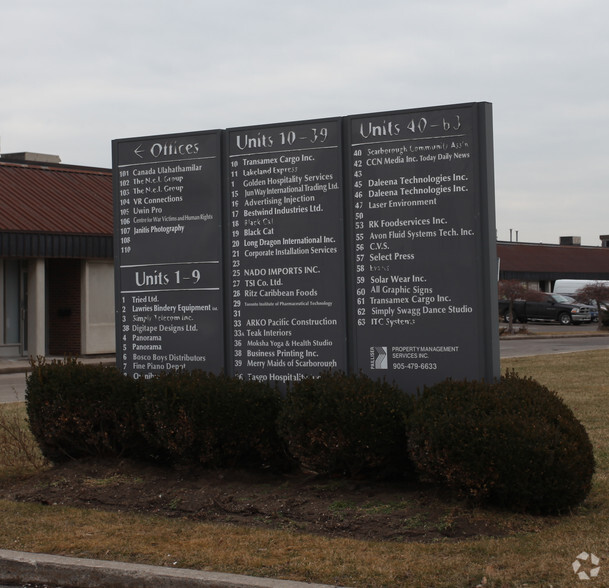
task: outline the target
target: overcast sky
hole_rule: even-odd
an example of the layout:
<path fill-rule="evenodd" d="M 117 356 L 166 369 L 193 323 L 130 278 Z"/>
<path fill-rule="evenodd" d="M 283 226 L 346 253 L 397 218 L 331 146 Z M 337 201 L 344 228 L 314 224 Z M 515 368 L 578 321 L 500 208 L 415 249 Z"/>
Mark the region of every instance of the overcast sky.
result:
<path fill-rule="evenodd" d="M 500 240 L 517 239 L 522 242 L 558 243 L 559 236 L 581 236 L 583 245 L 600 245 L 599 235 L 609 232 L 609 1 L 601 0 L 291 0 L 0 0 L 0 152 L 30 151 L 60 155 L 64 163 L 111 167 L 111 139 L 193 131 L 481 101 L 493 103 L 497 234 Z"/>

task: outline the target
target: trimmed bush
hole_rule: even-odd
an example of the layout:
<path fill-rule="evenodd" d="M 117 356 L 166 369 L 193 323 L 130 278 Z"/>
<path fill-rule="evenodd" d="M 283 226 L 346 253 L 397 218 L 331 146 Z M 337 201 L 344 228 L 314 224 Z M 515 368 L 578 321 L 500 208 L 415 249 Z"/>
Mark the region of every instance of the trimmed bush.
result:
<path fill-rule="evenodd" d="M 264 383 L 217 375 L 201 371 L 178 371 L 161 374 L 144 383 L 138 410 L 142 424 L 141 430 L 149 445 L 151 456 L 160 460 L 192 462 L 211 467 L 282 467 L 286 465 L 287 455 L 277 433 L 275 426 L 281 403 L 281 396 L 278 390 Z"/>
<path fill-rule="evenodd" d="M 338 372 L 323 372 L 319 378 L 308 378 L 292 383 L 286 394 L 278 425 L 279 431 L 286 443 L 291 454 L 303 468 L 320 474 L 356 476 L 366 475 L 387 476 L 403 475 L 411 470 L 407 452 L 407 437 L 404 419 L 411 411 L 412 399 L 396 387 L 383 381 L 374 381 L 363 374 L 355 375 Z"/>
<path fill-rule="evenodd" d="M 26 379 L 26 406 L 30 427 L 44 456 L 55 463 L 89 456 L 102 456 L 135 455 L 141 451 L 141 439 L 137 433 L 137 423 L 134 410 L 138 394 L 138 383 L 123 375 L 114 367 L 79 363 L 76 358 L 67 358 L 62 361 L 55 360 L 49 363 L 43 358 L 31 363 L 31 372 Z"/>
<path fill-rule="evenodd" d="M 584 427 L 558 396 L 530 378 L 522 378 L 511 372 L 492 384 L 476 381 L 445 381 L 425 389 L 417 401 L 410 423 L 409 445 L 411 458 L 421 471 L 465 495 L 515 510 L 542 514 L 563 512 L 583 501 L 589 492 L 595 465 L 591 443 Z"/>

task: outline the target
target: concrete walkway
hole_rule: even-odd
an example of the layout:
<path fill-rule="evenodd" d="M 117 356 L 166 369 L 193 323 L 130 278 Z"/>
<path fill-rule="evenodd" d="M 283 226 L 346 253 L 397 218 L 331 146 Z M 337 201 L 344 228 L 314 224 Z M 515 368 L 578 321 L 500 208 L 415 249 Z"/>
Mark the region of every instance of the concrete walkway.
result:
<path fill-rule="evenodd" d="M 23 357 L 0 357 L 0 373 L 22 373 L 30 370 L 30 362 L 29 358 Z M 101 355 L 97 356 L 77 357 L 78 362 L 93 364 L 115 365 L 115 355 Z M 63 357 L 54 357 L 50 356 L 45 359 L 49 363 L 54 360 L 63 361 Z"/>
<path fill-rule="evenodd" d="M 238 575 L 154 566 L 39 554 L 5 550 L 0 550 L 0 583 L 36 585 L 41 584 L 73 588 L 198 588 L 206 587 L 217 588 L 332 588 L 326 585 L 260 578 Z"/>

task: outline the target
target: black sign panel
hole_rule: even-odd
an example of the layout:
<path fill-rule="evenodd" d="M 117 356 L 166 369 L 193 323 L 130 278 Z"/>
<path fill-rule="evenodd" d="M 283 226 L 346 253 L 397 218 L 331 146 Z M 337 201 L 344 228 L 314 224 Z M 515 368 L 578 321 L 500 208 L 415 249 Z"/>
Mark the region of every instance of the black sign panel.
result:
<path fill-rule="evenodd" d="M 124 372 L 142 378 L 175 368 L 226 372 L 245 378 L 284 384 L 331 369 L 363 372 L 395 382 L 407 392 L 446 378 L 491 379 L 499 375 L 491 106 L 485 103 L 459 105 L 215 131 L 117 140 L 113 142 L 115 221 L 117 359 Z"/>
<path fill-rule="evenodd" d="M 350 232 L 352 263 L 353 369 L 396 381 L 406 392 L 448 377 L 491 378 L 499 373 L 495 309 L 489 302 L 496 293 L 494 215 L 490 129 L 490 105 L 476 104 L 358 116 L 348 118 L 350 215 Z"/>
<path fill-rule="evenodd" d="M 224 368 L 223 334 L 221 167 L 221 131 L 126 139 L 113 141 L 117 342 L 117 361 L 123 372 L 136 377 L 146 377 L 172 369 L 220 371 Z"/>
<path fill-rule="evenodd" d="M 319 373 L 327 369 L 347 369 L 345 302 L 345 272 L 341 132 L 340 120 L 333 119 L 262 127 L 232 129 L 227 132 L 227 184 L 229 195 L 227 271 L 232 309 L 230 324 L 232 372 L 244 378 L 283 383 Z"/>

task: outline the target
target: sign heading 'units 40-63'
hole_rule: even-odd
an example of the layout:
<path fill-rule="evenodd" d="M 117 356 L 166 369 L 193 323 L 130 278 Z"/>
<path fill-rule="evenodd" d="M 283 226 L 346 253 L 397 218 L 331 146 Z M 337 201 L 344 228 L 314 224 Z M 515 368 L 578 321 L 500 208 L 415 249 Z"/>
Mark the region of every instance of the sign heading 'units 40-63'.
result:
<path fill-rule="evenodd" d="M 469 104 L 176 135 L 125 139 L 113 141 L 117 332 L 117 357 L 124 373 L 143 378 L 171 369 L 200 369 L 282 384 L 333 369 L 359 371 L 398 382 L 407 392 L 448 377 L 494 378 L 499 372 L 496 314 L 496 274 L 491 109 L 488 103 Z"/>

